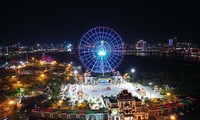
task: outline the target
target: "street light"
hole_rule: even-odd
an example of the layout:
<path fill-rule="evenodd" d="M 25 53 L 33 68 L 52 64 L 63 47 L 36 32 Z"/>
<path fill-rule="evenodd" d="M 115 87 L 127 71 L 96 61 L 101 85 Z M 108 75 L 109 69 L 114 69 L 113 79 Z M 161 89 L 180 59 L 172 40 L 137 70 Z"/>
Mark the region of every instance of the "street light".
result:
<path fill-rule="evenodd" d="M 168 92 L 167 95 L 168 96 L 172 95 Z"/>
<path fill-rule="evenodd" d="M 132 68 L 131 71 L 132 75 L 131 82 L 133 82 L 133 75 L 135 71 L 136 70 Z"/>
<path fill-rule="evenodd" d="M 76 70 L 74 70 L 74 74 L 77 75 L 78 73 L 78 71 Z"/>
<path fill-rule="evenodd" d="M 166 94 L 169 102 L 171 94 L 172 93 L 167 92 L 167 94 Z"/>
<path fill-rule="evenodd" d="M 150 81 L 149 85 L 151 86 L 152 84 Z"/>
<path fill-rule="evenodd" d="M 63 101 L 64 100 L 59 100 L 59 104 L 61 104 Z"/>
<path fill-rule="evenodd" d="M 149 84 L 151 88 L 152 83 L 150 81 Z M 150 92 L 150 100 L 151 98 L 151 90 Z"/>
<path fill-rule="evenodd" d="M 7 103 L 10 105 L 14 104 L 14 102 L 15 101 L 11 100 Z"/>
<path fill-rule="evenodd" d="M 68 64 L 67 67 L 69 68 L 73 65 L 70 64 Z"/>
<path fill-rule="evenodd" d="M 46 75 L 42 73 L 39 77 L 39 80 L 43 81 L 44 79 L 45 81 Z"/>
<path fill-rule="evenodd" d="M 175 120 L 176 119 L 175 115 L 171 115 L 170 118 L 171 120 Z"/>
<path fill-rule="evenodd" d="M 59 100 L 58 102 L 58 106 L 60 106 L 61 108 L 63 101 L 64 100 Z"/>
<path fill-rule="evenodd" d="M 134 73 L 135 71 L 135 69 L 131 69 L 131 72 Z"/>
<path fill-rule="evenodd" d="M 41 74 L 41 76 L 43 79 L 45 75 L 43 74 Z"/>
<path fill-rule="evenodd" d="M 42 61 L 39 62 L 41 63 L 39 64 L 44 65 L 44 62 Z"/>

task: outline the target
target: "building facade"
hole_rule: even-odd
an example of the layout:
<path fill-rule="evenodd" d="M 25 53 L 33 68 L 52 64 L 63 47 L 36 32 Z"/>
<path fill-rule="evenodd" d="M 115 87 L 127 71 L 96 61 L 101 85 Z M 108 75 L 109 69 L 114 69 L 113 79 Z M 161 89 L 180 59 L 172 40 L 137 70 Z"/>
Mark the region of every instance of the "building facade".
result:
<path fill-rule="evenodd" d="M 147 49 L 147 42 L 143 40 L 139 40 L 138 42 L 137 40 L 136 46 L 136 50 L 140 50 L 143 51 Z"/>
<path fill-rule="evenodd" d="M 108 120 L 142 120 L 147 119 L 149 118 L 149 114 L 147 108 L 146 109 L 145 105 L 142 105 L 142 101 L 137 98 L 132 96 L 133 95 L 126 90 L 124 90 L 119 93 L 116 98 L 110 98 L 107 103 L 109 107 L 109 113 Z"/>

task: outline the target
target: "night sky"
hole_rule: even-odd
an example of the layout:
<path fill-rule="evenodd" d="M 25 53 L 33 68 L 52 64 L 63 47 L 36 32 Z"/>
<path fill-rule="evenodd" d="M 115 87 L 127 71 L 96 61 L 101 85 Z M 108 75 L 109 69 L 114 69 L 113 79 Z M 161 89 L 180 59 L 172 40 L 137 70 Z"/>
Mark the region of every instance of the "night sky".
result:
<path fill-rule="evenodd" d="M 65 2 L 52 1 L 45 1 L 41 2 L 33 1 L 19 2 L 21 1 L 9 1 L 0 3 L 0 45 L 8 45 L 20 42 L 26 45 L 40 43 L 57 43 L 66 41 L 69 42 L 78 42 L 83 34 L 89 29 L 96 26 L 109 26 L 116 30 L 122 37 L 126 43 L 134 43 L 140 39 L 146 40 L 148 43 L 167 42 L 169 38 L 173 38 L 176 34 L 179 42 L 191 42 L 200 43 L 199 39 L 200 37 L 200 30 L 199 7 L 197 3 L 187 2 L 180 2 L 168 1 L 164 2 L 160 0 L 160 2 L 151 2 L 153 1 L 145 2 L 124 2 L 122 3 L 114 1 L 109 2 L 105 1 L 93 2 L 81 2 L 77 1 L 73 3 L 67 2 L 69 0 L 65 0 Z"/>

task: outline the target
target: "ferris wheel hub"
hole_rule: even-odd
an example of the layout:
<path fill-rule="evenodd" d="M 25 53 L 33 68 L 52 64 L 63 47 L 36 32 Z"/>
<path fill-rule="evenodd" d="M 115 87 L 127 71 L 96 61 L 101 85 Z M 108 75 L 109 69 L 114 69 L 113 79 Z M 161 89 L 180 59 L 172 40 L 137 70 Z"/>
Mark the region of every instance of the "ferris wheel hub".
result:
<path fill-rule="evenodd" d="M 103 50 L 100 50 L 98 54 L 100 56 L 105 56 L 106 54 L 107 53 Z"/>

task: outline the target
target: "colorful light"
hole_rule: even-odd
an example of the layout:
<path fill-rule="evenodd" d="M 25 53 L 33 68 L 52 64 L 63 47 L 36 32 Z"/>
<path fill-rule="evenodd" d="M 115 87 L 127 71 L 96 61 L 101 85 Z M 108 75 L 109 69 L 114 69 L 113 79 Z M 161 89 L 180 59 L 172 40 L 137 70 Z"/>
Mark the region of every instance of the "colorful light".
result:
<path fill-rule="evenodd" d="M 122 40 L 119 34 L 114 31 L 113 29 L 106 27 L 96 27 L 91 29 L 83 35 L 80 41 L 79 48 L 79 57 L 81 62 L 88 71 L 95 73 L 102 73 L 104 77 L 104 73 L 108 73 L 113 71 L 121 62 L 123 58 L 124 54 L 124 45 Z M 94 37 L 89 37 L 89 36 L 93 36 Z"/>
<path fill-rule="evenodd" d="M 170 96 L 172 94 L 168 93 L 167 92 L 167 96 Z"/>
<path fill-rule="evenodd" d="M 177 118 L 173 115 L 171 115 L 170 118 L 171 120 L 175 120 Z"/>
<path fill-rule="evenodd" d="M 7 103 L 11 105 L 15 103 L 13 102 L 15 101 L 11 100 Z"/>

